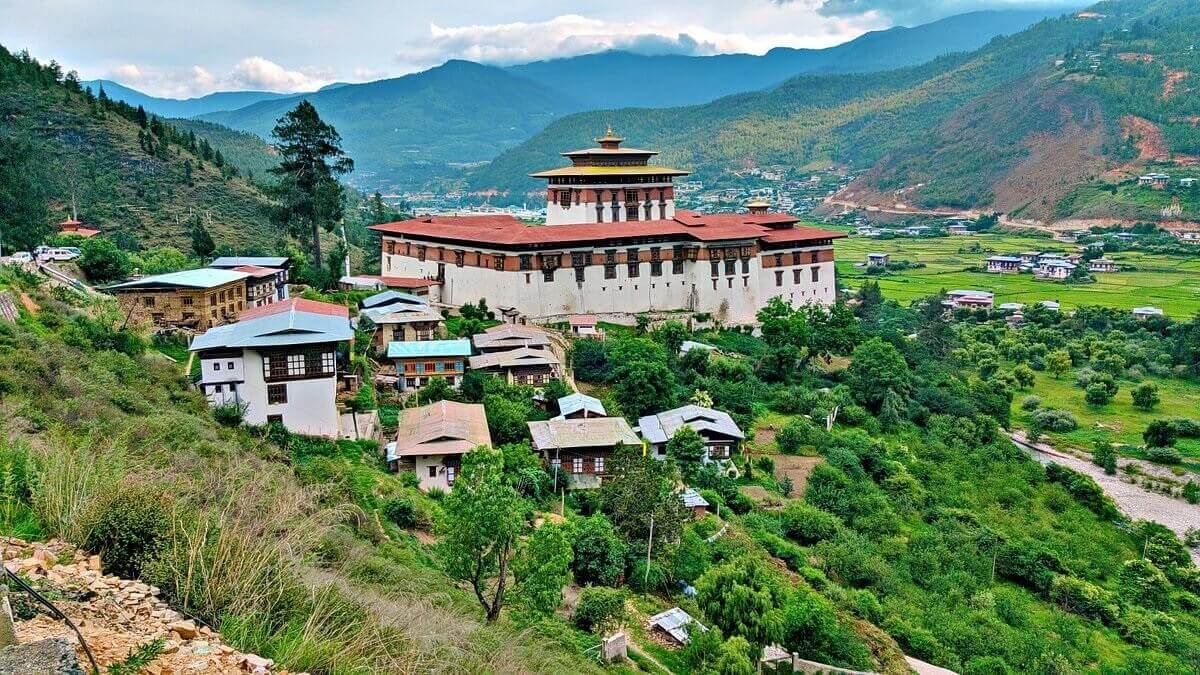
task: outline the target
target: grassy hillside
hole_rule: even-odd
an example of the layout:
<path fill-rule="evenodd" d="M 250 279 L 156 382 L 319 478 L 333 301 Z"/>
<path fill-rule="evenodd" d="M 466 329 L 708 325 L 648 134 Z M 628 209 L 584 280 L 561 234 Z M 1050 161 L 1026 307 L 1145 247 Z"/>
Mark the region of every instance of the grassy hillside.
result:
<path fill-rule="evenodd" d="M 190 247 L 189 224 L 195 217 L 203 221 L 218 242 L 240 248 L 253 247 L 274 248 L 283 235 L 268 223 L 269 200 L 250 182 L 214 165 L 176 143 L 164 142 L 162 135 L 145 142 L 142 128 L 69 83 L 55 80 L 52 75 L 0 48 L 0 137 L 28 147 L 30 170 L 43 172 L 37 184 L 52 206 L 43 223 L 27 223 L 28 227 L 46 226 L 69 215 L 73 195 L 82 221 L 109 234 L 121 234 L 129 245 L 171 245 L 186 251 Z"/>
<path fill-rule="evenodd" d="M 189 119 L 168 119 L 171 125 L 183 131 L 189 131 L 208 140 L 214 148 L 221 151 L 226 161 L 239 169 L 242 174 L 256 181 L 272 180 L 268 170 L 277 165 L 278 156 L 274 149 L 258 136 L 249 132 L 237 131 L 215 123 Z"/>
<path fill-rule="evenodd" d="M 569 96 L 495 68 L 462 61 L 452 61 L 431 70 L 394 79 L 336 87 L 311 94 L 260 102 L 242 109 L 204 115 L 200 118 L 269 138 L 278 118 L 302 99 L 310 100 L 325 121 L 332 123 L 343 137 L 344 147 L 356 162 L 356 171 L 349 178 L 352 183 L 372 186 L 420 185 L 430 178 L 457 173 L 461 165 L 488 160 L 499 150 L 514 146 L 563 114 L 579 107 Z"/>

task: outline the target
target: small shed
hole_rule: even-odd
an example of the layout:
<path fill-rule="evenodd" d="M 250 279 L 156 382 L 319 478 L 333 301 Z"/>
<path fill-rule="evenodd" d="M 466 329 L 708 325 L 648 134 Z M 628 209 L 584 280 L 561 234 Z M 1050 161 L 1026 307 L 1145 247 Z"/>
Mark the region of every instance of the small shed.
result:
<path fill-rule="evenodd" d="M 663 633 L 679 645 L 685 645 L 689 639 L 689 633 L 692 625 L 701 632 L 707 632 L 708 628 L 701 624 L 678 606 L 655 615 L 649 619 L 650 627 Z"/>
<path fill-rule="evenodd" d="M 577 314 L 569 316 L 569 327 L 572 335 L 580 337 L 600 337 L 604 333 L 597 328 L 598 320 L 595 315 L 587 314 Z"/>
<path fill-rule="evenodd" d="M 680 494 L 680 498 L 684 505 L 692 514 L 694 518 L 701 518 L 706 514 L 709 503 L 696 489 L 688 487 Z"/>
<path fill-rule="evenodd" d="M 867 253 L 867 263 L 869 267 L 885 266 L 889 263 L 890 255 L 886 253 Z"/>

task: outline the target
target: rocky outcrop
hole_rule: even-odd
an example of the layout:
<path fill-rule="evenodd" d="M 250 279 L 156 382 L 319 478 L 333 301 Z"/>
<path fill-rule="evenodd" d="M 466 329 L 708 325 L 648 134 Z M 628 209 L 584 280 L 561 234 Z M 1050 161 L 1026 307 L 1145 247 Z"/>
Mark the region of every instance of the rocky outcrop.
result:
<path fill-rule="evenodd" d="M 77 625 L 102 668 L 122 661 L 137 648 L 158 639 L 163 640 L 163 651 L 143 672 L 151 675 L 249 673 L 286 675 L 287 671 L 275 669 L 272 660 L 252 654 L 243 653 L 224 643 L 220 634 L 173 609 L 163 598 L 159 589 L 144 583 L 103 574 L 98 556 L 90 556 L 59 540 L 33 544 L 10 538 L 0 538 L 4 564 L 9 570 L 22 575 Z M 61 622 L 38 610 L 39 605 L 23 592 L 14 589 L 10 594 L 17 617 L 16 631 L 22 650 L 49 639 L 65 640 L 77 653 L 76 667 L 87 662 L 73 633 Z"/>

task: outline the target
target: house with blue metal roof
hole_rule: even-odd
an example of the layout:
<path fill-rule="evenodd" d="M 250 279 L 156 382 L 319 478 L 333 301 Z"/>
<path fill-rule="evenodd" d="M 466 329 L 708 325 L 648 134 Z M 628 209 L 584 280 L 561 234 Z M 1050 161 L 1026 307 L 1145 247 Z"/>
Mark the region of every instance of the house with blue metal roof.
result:
<path fill-rule="evenodd" d="M 347 308 L 337 305 L 294 298 L 249 310 L 239 323 L 217 326 L 194 338 L 189 349 L 196 354 L 201 366 L 200 388 L 213 406 L 228 405 L 240 407 L 246 424 L 259 425 L 278 422 L 294 433 L 335 438 L 341 435 L 341 421 L 337 403 L 338 377 L 337 346 L 354 338 Z"/>
<path fill-rule="evenodd" d="M 389 342 L 387 348 L 387 358 L 395 363 L 398 380 L 398 387 L 402 392 L 418 389 L 437 377 L 446 378 L 452 386 L 457 387 L 461 384 L 468 358 L 471 353 L 471 343 L 468 338 L 445 340 L 431 340 L 411 342 Z"/>
<path fill-rule="evenodd" d="M 247 307 L 247 279 L 252 276 L 246 272 L 222 269 L 200 268 L 137 278 L 107 286 L 104 290 L 116 296 L 123 310 L 135 321 L 148 321 L 159 327 L 177 327 L 203 330 L 236 320 L 237 315 Z"/>

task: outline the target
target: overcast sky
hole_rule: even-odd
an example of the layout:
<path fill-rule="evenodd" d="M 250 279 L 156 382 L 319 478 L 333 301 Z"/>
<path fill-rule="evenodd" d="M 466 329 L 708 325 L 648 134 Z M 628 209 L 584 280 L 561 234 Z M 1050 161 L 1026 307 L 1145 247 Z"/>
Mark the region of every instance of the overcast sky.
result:
<path fill-rule="evenodd" d="M 430 0 L 423 2 L 280 0 L 125 0 L 109 2 L 78 0 L 0 0 L 0 43 L 12 50 L 27 48 L 41 60 L 57 59 L 68 70 L 78 70 L 82 79 L 110 78 L 156 96 L 189 97 L 221 90 L 262 89 L 289 92 L 311 90 L 335 81 L 364 81 L 411 73 L 456 57 L 499 65 L 620 48 L 650 53 L 708 54 L 734 52 L 762 53 L 775 46 L 824 47 L 847 41 L 867 31 L 898 25 L 913 25 L 974 9 L 1065 4 L 1060 0 L 647 0 L 584 0 L 575 2 L 519 0 Z"/>

